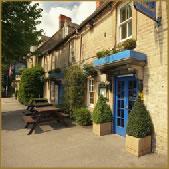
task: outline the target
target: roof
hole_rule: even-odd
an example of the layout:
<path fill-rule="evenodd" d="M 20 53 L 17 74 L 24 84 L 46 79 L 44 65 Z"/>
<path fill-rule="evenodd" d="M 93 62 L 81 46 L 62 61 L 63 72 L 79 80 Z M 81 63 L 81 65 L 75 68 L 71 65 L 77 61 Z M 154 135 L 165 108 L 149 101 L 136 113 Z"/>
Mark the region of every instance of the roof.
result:
<path fill-rule="evenodd" d="M 44 41 L 44 42 L 50 39 L 50 37 L 43 35 L 41 37 L 42 41 Z"/>
<path fill-rule="evenodd" d="M 76 33 L 76 30 L 80 30 L 95 17 L 103 11 L 108 5 L 112 3 L 112 1 L 107 1 L 105 2 L 98 8 L 88 17 L 79 25 L 78 25 L 74 23 L 70 23 L 70 25 L 69 26 L 74 28 L 74 30 L 69 33 L 65 38 L 56 39 L 57 34 L 58 36 L 59 31 L 63 30 L 61 29 L 58 31 L 47 41 L 39 48 L 38 47 L 38 51 L 43 55 L 46 53 L 47 53 L 51 51 L 55 48 L 60 45 L 64 42 L 68 40 L 72 35 Z"/>

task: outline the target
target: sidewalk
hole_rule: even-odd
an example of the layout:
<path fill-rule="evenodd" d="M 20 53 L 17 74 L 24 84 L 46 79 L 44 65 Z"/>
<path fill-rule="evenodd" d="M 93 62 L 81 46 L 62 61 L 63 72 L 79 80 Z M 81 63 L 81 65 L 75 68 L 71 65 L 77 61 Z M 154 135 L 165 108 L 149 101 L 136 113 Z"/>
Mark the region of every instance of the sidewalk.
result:
<path fill-rule="evenodd" d="M 92 132 L 92 128 L 90 127 L 71 126 L 67 128 L 58 124 L 40 126 L 40 130 L 36 132 L 29 136 L 27 134 L 27 129 L 24 129 L 24 124 L 22 120 L 22 112 L 25 107 L 21 105 L 14 99 L 10 98 L 10 99 L 1 99 L 2 107 L 2 156 L 1 161 L 2 167 L 111 167 L 115 168 L 124 167 L 122 168 L 131 167 L 144 167 L 148 168 L 153 167 L 161 168 L 166 165 L 167 157 L 160 155 L 155 154 L 151 154 L 138 158 L 126 152 L 124 147 L 125 145 L 125 139 L 117 135 L 113 135 L 113 134 L 101 137 L 95 136 Z"/>

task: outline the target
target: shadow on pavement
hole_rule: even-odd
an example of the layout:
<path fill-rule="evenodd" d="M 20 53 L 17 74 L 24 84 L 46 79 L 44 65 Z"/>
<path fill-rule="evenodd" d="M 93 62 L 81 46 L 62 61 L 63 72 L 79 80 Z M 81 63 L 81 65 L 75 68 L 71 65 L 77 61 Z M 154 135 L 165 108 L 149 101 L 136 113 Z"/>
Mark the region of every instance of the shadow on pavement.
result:
<path fill-rule="evenodd" d="M 25 129 L 25 124 L 22 118 L 23 114 L 22 111 L 23 113 L 25 109 L 21 110 L 19 110 L 6 112 L 2 112 L 2 130 L 8 130 L 13 131 L 21 129 Z M 60 123 L 56 121 L 52 121 L 47 123 L 39 124 L 41 125 L 37 126 L 34 133 L 36 134 L 40 134 L 42 133 L 51 131 L 52 130 L 56 130 L 64 128 L 66 128 L 63 124 Z M 68 125 L 67 128 L 70 128 L 74 126 L 75 126 L 71 121 L 70 119 L 67 119 L 65 120 Z M 43 125 L 51 127 L 50 128 L 50 130 L 49 129 L 47 130 L 42 130 L 45 128 L 41 126 L 45 126 Z M 30 125 L 26 133 L 24 134 L 27 134 L 31 126 L 32 125 Z"/>

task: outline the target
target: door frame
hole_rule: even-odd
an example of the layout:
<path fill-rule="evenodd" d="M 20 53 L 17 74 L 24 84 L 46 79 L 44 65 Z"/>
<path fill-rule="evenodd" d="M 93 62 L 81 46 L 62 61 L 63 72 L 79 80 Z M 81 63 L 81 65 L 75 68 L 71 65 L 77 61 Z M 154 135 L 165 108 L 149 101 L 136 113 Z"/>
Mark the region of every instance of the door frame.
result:
<path fill-rule="evenodd" d="M 117 111 L 116 109 L 117 105 L 116 106 L 117 100 L 116 102 L 117 96 L 117 81 L 120 79 L 128 80 L 132 79 L 131 80 L 133 79 L 136 80 L 136 89 L 138 94 L 138 80 L 134 74 L 130 74 L 128 75 L 122 75 L 114 77 L 114 94 L 113 99 L 114 97 L 113 101 L 114 99 L 113 104 L 114 104 L 113 107 L 113 112 L 114 110 L 113 114 L 113 118 L 112 116 L 113 120 L 113 127 L 112 125 L 113 129 L 113 133 L 116 134 L 120 135 L 120 134 L 117 133 L 116 128 L 117 127 L 116 123 Z M 126 88 L 128 86 L 124 86 L 125 90 L 129 90 Z M 121 135 L 121 136 L 125 137 L 126 134 L 125 132 L 125 135 Z M 127 98 L 126 104 L 128 104 L 128 100 Z M 127 121 L 128 119 L 128 113 L 127 115 Z M 126 125 L 125 128 L 127 127 Z"/>

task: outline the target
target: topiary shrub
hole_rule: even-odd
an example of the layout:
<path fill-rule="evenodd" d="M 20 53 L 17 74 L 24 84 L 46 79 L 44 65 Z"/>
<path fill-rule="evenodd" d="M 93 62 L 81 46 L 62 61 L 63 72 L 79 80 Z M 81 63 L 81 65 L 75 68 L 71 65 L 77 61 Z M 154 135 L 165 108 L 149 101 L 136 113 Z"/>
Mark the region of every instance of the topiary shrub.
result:
<path fill-rule="evenodd" d="M 97 124 L 102 123 L 111 122 L 112 120 L 112 112 L 110 107 L 106 102 L 107 99 L 105 98 L 101 95 L 100 95 L 95 107 L 94 106 L 94 110 L 92 114 L 92 118 L 93 122 Z"/>
<path fill-rule="evenodd" d="M 92 124 L 91 115 L 90 111 L 86 108 L 82 107 L 83 108 L 78 108 L 74 110 L 73 115 L 73 117 L 76 123 L 81 126 L 87 126 Z"/>
<path fill-rule="evenodd" d="M 127 130 L 126 131 L 129 136 L 132 136 L 138 138 L 144 138 L 144 137 L 152 134 L 153 129 L 153 125 L 151 119 L 151 118 L 148 111 L 147 111 L 145 106 L 144 106 L 143 102 L 139 96 L 138 97 L 130 113 L 129 114 L 128 122 L 127 126 Z"/>

